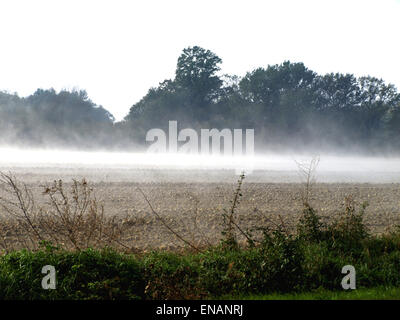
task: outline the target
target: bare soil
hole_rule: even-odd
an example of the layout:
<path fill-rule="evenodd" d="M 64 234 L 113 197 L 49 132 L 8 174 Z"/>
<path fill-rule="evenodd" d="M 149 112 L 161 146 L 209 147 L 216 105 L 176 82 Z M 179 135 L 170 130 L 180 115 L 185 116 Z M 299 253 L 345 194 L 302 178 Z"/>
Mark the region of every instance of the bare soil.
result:
<path fill-rule="evenodd" d="M 117 170 L 41 168 L 1 168 L 0 171 L 12 171 L 20 181 L 25 182 L 33 191 L 36 202 L 40 205 L 46 201 L 42 193 L 44 185 L 49 184 L 54 180 L 63 179 L 68 189 L 73 178 L 80 179 L 85 177 L 94 189 L 96 196 L 104 205 L 106 214 L 118 216 L 124 228 L 123 242 L 131 247 L 142 250 L 161 249 L 176 249 L 185 246 L 182 242 L 169 232 L 161 222 L 151 211 L 147 203 L 139 191 L 138 187 L 146 194 L 153 207 L 173 229 L 186 239 L 199 246 L 217 243 L 221 239 L 222 214 L 224 209 L 229 210 L 238 178 L 233 172 L 221 171 L 217 172 L 197 171 L 190 172 L 145 170 Z M 365 222 L 373 233 L 383 233 L 400 223 L 400 183 L 343 183 L 335 182 L 329 183 L 321 182 L 314 184 L 310 203 L 326 221 L 333 219 L 343 207 L 345 197 L 351 195 L 358 204 L 365 202 L 369 203 L 365 215 Z M 241 201 L 236 212 L 237 220 L 243 229 L 247 229 L 279 223 L 282 219 L 288 228 L 293 227 L 300 217 L 302 209 L 302 196 L 304 185 L 293 178 L 282 182 L 276 182 L 278 173 L 248 176 L 243 184 Z"/>

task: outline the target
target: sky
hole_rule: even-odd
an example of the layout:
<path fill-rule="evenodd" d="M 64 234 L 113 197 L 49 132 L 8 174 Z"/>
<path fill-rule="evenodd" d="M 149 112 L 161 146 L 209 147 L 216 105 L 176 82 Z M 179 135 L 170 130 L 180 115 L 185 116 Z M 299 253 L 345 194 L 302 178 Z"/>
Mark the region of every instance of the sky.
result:
<path fill-rule="evenodd" d="M 150 87 L 154 87 L 164 80 L 173 78 L 178 57 L 185 47 L 198 45 L 214 52 L 223 60 L 221 72 L 241 76 L 256 68 L 281 63 L 286 60 L 294 62 L 304 62 L 307 67 L 321 74 L 332 72 L 352 73 L 358 76 L 371 75 L 385 80 L 400 89 L 400 0 L 305 0 L 247 1 L 223 0 L 148 0 L 144 1 L 104 0 L 0 0 L 0 89 L 23 96 L 31 95 L 37 88 L 74 89 L 85 89 L 92 100 L 107 109 L 120 121 L 129 111 L 130 107 L 144 96 Z"/>

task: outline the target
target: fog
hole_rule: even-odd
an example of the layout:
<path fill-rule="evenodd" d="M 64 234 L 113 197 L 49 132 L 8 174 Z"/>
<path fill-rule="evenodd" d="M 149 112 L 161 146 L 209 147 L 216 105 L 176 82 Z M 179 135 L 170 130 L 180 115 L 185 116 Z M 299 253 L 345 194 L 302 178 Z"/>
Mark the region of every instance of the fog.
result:
<path fill-rule="evenodd" d="M 299 163 L 308 164 L 315 155 L 308 154 L 259 154 L 252 157 L 248 156 L 239 157 L 178 154 L 159 154 L 124 152 L 107 152 L 103 151 L 91 152 L 61 150 L 0 148 L 0 170 L 4 171 L 27 172 L 57 173 L 61 175 L 66 172 L 75 173 L 79 176 L 86 175 L 93 176 L 93 172 L 102 172 L 115 173 L 106 175 L 112 180 L 140 178 L 138 176 L 148 175 L 149 181 L 162 180 L 170 176 L 169 180 L 194 181 L 223 181 L 236 176 L 243 170 L 247 173 L 248 180 L 256 182 L 301 182 L 302 178 L 298 168 Z M 337 156 L 330 154 L 318 155 L 320 160 L 316 172 L 316 181 L 321 182 L 351 182 L 374 183 L 395 183 L 400 182 L 400 158 L 367 157 L 355 156 Z"/>

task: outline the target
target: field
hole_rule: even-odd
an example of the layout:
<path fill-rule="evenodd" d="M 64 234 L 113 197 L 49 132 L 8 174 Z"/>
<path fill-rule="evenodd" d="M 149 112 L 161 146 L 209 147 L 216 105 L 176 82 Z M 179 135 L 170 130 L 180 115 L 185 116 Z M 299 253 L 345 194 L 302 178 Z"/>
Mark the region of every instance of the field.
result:
<path fill-rule="evenodd" d="M 106 216 L 115 216 L 122 227 L 121 242 L 134 250 L 147 251 L 154 249 L 176 250 L 184 247 L 185 243 L 172 234 L 151 210 L 148 203 L 138 188 L 143 191 L 153 208 L 171 228 L 184 238 L 199 247 L 217 244 L 221 238 L 224 208 L 229 210 L 238 178 L 232 170 L 171 170 L 106 168 L 100 169 L 85 167 L 20 167 L 3 167 L 0 171 L 13 173 L 19 181 L 24 182 L 32 191 L 37 207 L 44 206 L 48 200 L 42 193 L 45 185 L 50 185 L 53 180 L 63 179 L 65 191 L 70 189 L 72 180 L 86 178 L 92 188 L 98 201 L 103 204 Z M 312 186 L 310 202 L 327 223 L 343 209 L 345 197 L 351 195 L 357 204 L 368 203 L 364 218 L 366 226 L 375 234 L 384 233 L 400 222 L 400 184 L 394 182 L 397 176 L 386 173 L 378 175 L 381 179 L 376 183 L 371 174 L 350 172 L 340 175 L 323 171 L 317 178 L 317 182 Z M 242 197 L 235 214 L 240 225 L 244 230 L 250 230 L 256 227 L 279 223 L 283 221 L 288 230 L 297 223 L 302 211 L 302 196 L 304 189 L 301 178 L 293 171 L 256 171 L 245 178 L 242 189 Z M 15 234 L 8 232 L 8 240 L 13 239 Z M 0 197 L 5 196 L 4 190 L 0 190 Z M 367 183 L 368 178 L 374 183 Z"/>
<path fill-rule="evenodd" d="M 0 166 L 0 211 L 2 216 L 0 222 L 0 298 L 9 299 L 231 299 L 397 299 L 399 286 L 400 238 L 400 188 L 398 171 L 386 166 L 386 171 L 367 170 L 361 166 L 361 170 L 341 171 L 318 170 L 309 175 L 317 179 L 309 184 L 308 202 L 310 206 L 305 205 L 306 177 L 295 170 L 257 170 L 242 178 L 232 170 L 145 168 L 87 165 L 40 165 Z M 56 267 L 59 290 L 47 291 L 40 287 L 41 267 L 49 264 Z M 341 286 L 342 267 L 351 264 L 357 271 L 357 290 L 344 292 Z M 232 215 L 232 224 L 227 223 Z"/>

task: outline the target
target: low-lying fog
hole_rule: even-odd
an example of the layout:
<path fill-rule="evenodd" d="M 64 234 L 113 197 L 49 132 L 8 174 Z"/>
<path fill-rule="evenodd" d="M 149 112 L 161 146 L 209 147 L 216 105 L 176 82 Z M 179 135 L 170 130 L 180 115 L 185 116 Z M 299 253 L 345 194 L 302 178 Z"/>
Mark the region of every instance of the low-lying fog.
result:
<path fill-rule="evenodd" d="M 121 180 L 136 178 L 134 172 L 140 172 L 142 181 L 147 171 L 149 180 L 157 180 L 157 176 L 162 180 L 169 179 L 187 181 L 195 180 L 214 181 L 223 181 L 227 177 L 234 176 L 243 169 L 248 172 L 248 177 L 251 181 L 274 182 L 300 182 L 298 163 L 308 164 L 314 155 L 265 154 L 252 157 L 235 157 L 190 155 L 180 154 L 158 154 L 111 152 L 91 152 L 56 150 L 28 150 L 8 148 L 0 148 L 0 170 L 28 173 L 52 173 L 52 176 L 62 172 L 77 173 L 80 177 L 85 173 L 92 177 L 94 172 L 108 172 L 110 173 L 94 179 Z M 357 182 L 380 183 L 400 183 L 400 158 L 388 158 L 349 156 L 336 156 L 332 155 L 318 155 L 319 159 L 316 175 L 318 182 Z"/>

